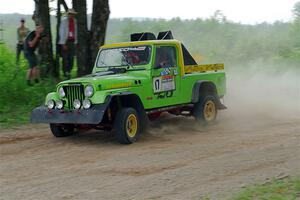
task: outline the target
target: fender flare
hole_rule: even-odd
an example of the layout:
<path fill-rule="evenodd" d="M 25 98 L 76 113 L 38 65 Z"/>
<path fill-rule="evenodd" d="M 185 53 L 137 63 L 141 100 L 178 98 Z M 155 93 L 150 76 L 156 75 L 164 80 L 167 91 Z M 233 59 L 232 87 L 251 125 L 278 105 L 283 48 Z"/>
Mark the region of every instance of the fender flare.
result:
<path fill-rule="evenodd" d="M 124 98 L 128 97 L 135 98 L 139 101 L 135 103 L 137 104 L 135 105 L 139 104 L 143 110 L 144 108 L 144 107 L 140 98 L 137 94 L 130 92 L 121 92 L 119 93 L 111 94 L 107 96 L 107 100 L 106 101 L 108 105 L 110 104 L 113 98 L 119 97 Z M 136 102 L 127 102 L 130 104 L 130 103 L 132 104 Z"/>
<path fill-rule="evenodd" d="M 135 108 L 141 120 L 141 125 L 142 129 L 146 128 L 148 120 L 148 118 L 143 104 L 140 97 L 136 94 L 131 92 L 123 92 L 119 93 L 111 94 L 108 98 L 108 104 L 107 109 L 110 105 L 110 104 L 114 98 L 120 98 L 121 106 L 124 107 L 130 107 Z"/>
<path fill-rule="evenodd" d="M 197 103 L 199 100 L 201 95 L 200 92 L 201 87 L 205 84 L 207 84 L 208 87 L 210 87 L 211 91 L 210 90 L 211 95 L 215 96 L 218 109 L 226 109 L 226 106 L 222 104 L 222 103 L 218 94 L 217 91 L 215 84 L 211 81 L 205 80 L 198 80 L 200 81 L 196 81 L 193 87 L 192 93 L 192 97 L 191 102 L 193 103 Z"/>
<path fill-rule="evenodd" d="M 200 81 L 196 81 L 194 84 L 192 92 L 192 97 L 191 102 L 194 103 L 198 102 L 201 94 L 199 93 L 201 92 L 199 92 L 202 85 L 207 84 L 213 88 L 214 95 L 217 97 L 219 97 L 217 93 L 217 90 L 215 84 L 213 82 L 206 80 L 198 80 Z"/>

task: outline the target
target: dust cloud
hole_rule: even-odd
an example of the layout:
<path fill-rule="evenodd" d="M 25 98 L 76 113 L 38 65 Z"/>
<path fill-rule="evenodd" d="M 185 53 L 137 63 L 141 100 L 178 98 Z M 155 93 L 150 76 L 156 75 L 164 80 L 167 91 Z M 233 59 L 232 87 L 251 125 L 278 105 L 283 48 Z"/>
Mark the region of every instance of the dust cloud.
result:
<path fill-rule="evenodd" d="M 227 72 L 227 94 L 225 98 L 225 103 L 228 107 L 227 111 L 230 118 L 238 120 L 241 118 L 256 120 L 267 119 L 279 119 L 285 120 L 298 118 L 300 120 L 300 70 L 292 69 L 281 72 L 273 70 L 263 71 L 262 68 L 254 68 L 243 71 L 236 71 L 232 70 Z"/>
<path fill-rule="evenodd" d="M 256 129 L 269 129 L 275 124 L 286 124 L 292 121 L 300 121 L 300 70 L 295 69 L 285 70 L 279 70 L 285 72 L 280 72 L 270 67 L 264 71 L 260 68 L 252 67 L 245 70 L 230 70 L 226 71 L 227 84 L 227 92 L 224 98 L 224 103 L 228 109 L 218 111 L 218 115 L 216 123 L 211 126 L 206 126 L 200 125 L 191 117 L 175 116 L 165 113 L 157 120 L 151 123 L 151 129 L 147 131 L 154 135 L 174 134 L 179 132 L 190 133 L 205 133 L 212 129 L 216 131 L 220 130 L 239 131 Z"/>

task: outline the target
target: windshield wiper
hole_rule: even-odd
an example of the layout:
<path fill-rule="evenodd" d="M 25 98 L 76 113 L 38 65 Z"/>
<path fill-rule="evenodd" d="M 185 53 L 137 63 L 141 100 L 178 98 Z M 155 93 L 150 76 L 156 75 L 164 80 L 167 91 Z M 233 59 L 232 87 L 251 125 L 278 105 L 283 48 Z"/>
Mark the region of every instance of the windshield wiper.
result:
<path fill-rule="evenodd" d="M 122 67 L 112 66 L 114 67 L 110 67 L 109 66 L 108 71 L 111 71 L 115 73 L 124 73 L 128 70 L 124 67 Z"/>
<path fill-rule="evenodd" d="M 122 55 L 122 57 L 124 62 L 122 64 L 124 63 L 127 67 L 127 71 L 129 68 L 135 69 L 134 68 L 128 61 L 124 55 Z"/>
<path fill-rule="evenodd" d="M 114 67 L 109 67 L 108 71 L 111 71 L 115 73 L 126 73 L 128 71 L 139 71 L 146 70 L 146 68 L 137 68 L 133 67 L 130 69 L 123 66 L 112 66 Z"/>
<path fill-rule="evenodd" d="M 123 64 L 119 66 L 108 66 L 108 72 L 109 70 L 122 69 L 126 71 L 131 69 L 129 68 L 136 69 L 134 67 L 127 62 L 123 62 L 125 63 L 121 63 Z"/>
<path fill-rule="evenodd" d="M 127 69 L 127 71 L 139 71 L 146 70 L 146 68 L 137 68 L 133 67 L 132 69 Z"/>
<path fill-rule="evenodd" d="M 130 63 L 126 61 L 125 63 L 127 67 L 127 69 L 131 68 L 134 69 L 134 68 Z"/>

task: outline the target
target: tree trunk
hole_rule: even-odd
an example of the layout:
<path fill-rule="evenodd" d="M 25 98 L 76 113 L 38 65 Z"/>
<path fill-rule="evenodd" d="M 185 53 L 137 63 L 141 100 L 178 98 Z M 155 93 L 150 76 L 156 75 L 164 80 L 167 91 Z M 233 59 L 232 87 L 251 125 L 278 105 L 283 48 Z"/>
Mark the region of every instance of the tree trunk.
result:
<path fill-rule="evenodd" d="M 80 76 L 84 75 L 90 72 L 90 68 L 91 68 L 90 64 L 88 61 L 88 45 L 89 37 L 87 23 L 87 14 L 86 1 L 84 0 L 73 0 L 72 3 L 73 3 L 73 7 L 78 14 L 76 15 L 78 31 L 76 32 L 78 33 L 77 38 L 78 42 L 76 50 L 77 60 L 77 69 L 78 67 L 77 75 Z"/>
<path fill-rule="evenodd" d="M 56 32 L 57 30 L 56 35 L 56 47 L 55 64 L 54 73 L 55 77 L 59 77 L 60 63 L 61 46 L 58 44 L 59 40 L 59 29 L 61 21 L 61 0 L 57 0 L 57 10 L 56 17 L 57 19 Z"/>
<path fill-rule="evenodd" d="M 108 0 L 94 0 L 93 3 L 93 9 L 91 27 L 91 37 L 90 44 L 91 56 L 90 60 L 93 62 L 95 61 L 99 47 L 104 44 L 107 25 L 107 20 L 108 22 L 110 12 Z M 92 69 L 92 66 L 91 64 L 89 71 L 89 73 Z"/>
<path fill-rule="evenodd" d="M 41 65 L 45 65 L 46 69 L 42 71 L 42 75 L 45 76 L 49 75 L 49 73 L 53 73 L 54 64 L 53 57 L 52 40 L 51 29 L 50 20 L 49 5 L 49 1 L 47 0 L 35 0 L 36 4 L 36 18 L 37 18 L 36 22 L 44 27 L 44 33 L 45 33 L 47 37 L 43 38 L 40 42 L 39 47 L 39 53 L 41 57 Z"/>

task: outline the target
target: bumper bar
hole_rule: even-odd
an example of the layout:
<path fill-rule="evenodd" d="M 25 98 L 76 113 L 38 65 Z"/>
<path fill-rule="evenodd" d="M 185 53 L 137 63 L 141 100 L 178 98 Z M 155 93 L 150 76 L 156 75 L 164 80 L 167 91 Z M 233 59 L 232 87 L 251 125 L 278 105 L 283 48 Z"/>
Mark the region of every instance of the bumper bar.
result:
<path fill-rule="evenodd" d="M 43 106 L 38 107 L 34 109 L 31 113 L 31 117 L 30 119 L 31 123 L 45 123 L 66 124 L 98 124 L 101 122 L 105 112 L 108 105 L 109 104 L 103 103 L 105 104 L 94 105 L 90 109 L 68 110 L 48 109 L 47 107 Z"/>

